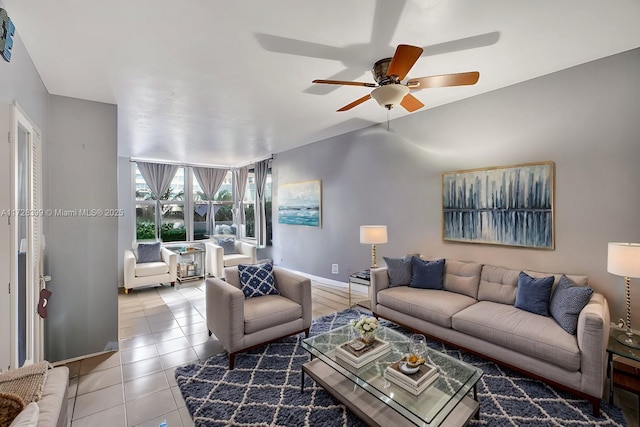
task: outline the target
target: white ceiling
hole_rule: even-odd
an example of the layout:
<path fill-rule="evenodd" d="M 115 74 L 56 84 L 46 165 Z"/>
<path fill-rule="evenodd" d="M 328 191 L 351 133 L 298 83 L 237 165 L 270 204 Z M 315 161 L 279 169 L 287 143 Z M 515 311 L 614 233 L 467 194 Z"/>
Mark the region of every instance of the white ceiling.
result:
<path fill-rule="evenodd" d="M 373 82 L 369 69 L 376 60 L 392 56 L 398 43 L 424 46 L 424 53 L 408 75 L 414 77 L 478 70 L 481 78 L 475 86 L 429 89 L 413 92 L 427 107 L 412 114 L 429 114 L 428 109 L 627 50 L 640 47 L 640 2 L 636 0 L 482 0 L 356 0 L 326 0 L 313 2 L 296 0 L 229 1 L 211 0 L 110 0 L 7 0 L 3 1 L 49 93 L 118 105 L 118 155 L 198 164 L 239 165 L 288 149 L 386 121 L 388 112 L 371 100 L 347 112 L 337 113 L 337 109 L 368 93 L 368 87 L 312 85 L 315 78 Z M 400 106 L 390 111 L 391 119 L 408 114 Z"/>

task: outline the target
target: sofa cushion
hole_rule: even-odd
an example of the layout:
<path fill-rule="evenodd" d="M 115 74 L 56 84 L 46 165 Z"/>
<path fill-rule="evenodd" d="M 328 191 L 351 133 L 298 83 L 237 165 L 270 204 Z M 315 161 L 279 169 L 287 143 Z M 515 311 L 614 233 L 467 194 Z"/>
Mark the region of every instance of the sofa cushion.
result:
<path fill-rule="evenodd" d="M 258 297 L 268 295 L 278 295 L 279 293 L 278 289 L 276 288 L 273 273 L 273 265 L 270 263 L 265 263 L 263 264 L 249 265 L 239 264 L 238 269 L 242 291 L 246 298 Z"/>
<path fill-rule="evenodd" d="M 39 408 L 37 402 L 31 402 L 23 409 L 8 427 L 33 427 L 37 426 L 39 418 Z"/>
<path fill-rule="evenodd" d="M 572 371 L 578 371 L 580 367 L 580 352 L 576 337 L 569 334 L 560 327 L 553 318 L 541 316 L 513 307 L 515 306 L 486 301 L 481 301 L 468 307 L 453 315 L 452 320 L 453 329 L 501 346 L 532 356 Z"/>
<path fill-rule="evenodd" d="M 549 303 L 554 279 L 553 275 L 541 278 L 534 278 L 523 272 L 520 272 L 519 276 L 515 302 L 514 307 L 544 316 L 549 316 Z"/>
<path fill-rule="evenodd" d="M 230 267 L 237 266 L 241 264 L 245 264 L 247 265 L 252 263 L 251 257 L 243 254 L 233 254 L 231 255 L 225 255 L 223 260 L 224 264 L 224 267 Z"/>
<path fill-rule="evenodd" d="M 383 257 L 385 261 L 389 278 L 389 287 L 408 285 L 411 281 L 412 275 L 412 256 L 406 256 L 402 258 L 395 258 Z"/>
<path fill-rule="evenodd" d="M 412 316 L 447 328 L 451 328 L 451 319 L 452 315 L 469 306 L 477 302 L 475 299 L 464 295 L 443 290 L 423 289 L 419 289 L 406 286 L 383 289 L 377 295 L 377 299 L 378 303 L 390 308 Z"/>
<path fill-rule="evenodd" d="M 263 330 L 267 328 L 284 324 L 294 321 L 302 317 L 302 306 L 293 301 L 280 295 L 267 295 L 259 298 L 250 298 L 245 300 L 244 309 L 244 318 L 245 334 L 249 334 Z"/>
<path fill-rule="evenodd" d="M 477 298 L 480 301 L 490 301 L 504 304 L 513 305 L 515 301 L 518 279 L 520 270 L 513 270 L 502 267 L 488 265 L 484 265 L 482 269 Z"/>
<path fill-rule="evenodd" d="M 446 259 L 445 264 L 444 289 L 449 291 L 458 293 L 472 297 L 477 299 L 481 272 L 484 265 L 478 263 L 459 261 L 450 259 Z M 430 262 L 438 258 L 422 257 Z"/>
<path fill-rule="evenodd" d="M 137 264 L 135 268 L 135 277 L 144 277 L 165 274 L 169 274 L 169 265 L 164 262 L 146 262 L 148 263 Z"/>
<path fill-rule="evenodd" d="M 215 239 L 216 244 L 222 247 L 224 255 L 238 254 L 238 250 L 236 248 L 236 243 L 235 236 L 230 236 L 228 237 L 219 237 Z"/>
<path fill-rule="evenodd" d="M 162 261 L 161 254 L 161 242 L 156 242 L 154 243 L 139 243 L 137 246 L 137 263 L 143 263 L 158 262 Z"/>
<path fill-rule="evenodd" d="M 409 286 L 416 288 L 429 289 L 444 289 L 444 269 L 445 261 L 443 258 L 436 261 L 427 261 L 416 257 L 412 257 L 412 276 Z"/>
<path fill-rule="evenodd" d="M 586 286 L 578 286 L 566 276 L 562 275 L 555 289 L 551 298 L 549 310 L 551 315 L 564 330 L 569 333 L 575 335 L 577 331 L 578 316 L 584 307 L 589 301 L 593 292 L 593 288 Z"/>

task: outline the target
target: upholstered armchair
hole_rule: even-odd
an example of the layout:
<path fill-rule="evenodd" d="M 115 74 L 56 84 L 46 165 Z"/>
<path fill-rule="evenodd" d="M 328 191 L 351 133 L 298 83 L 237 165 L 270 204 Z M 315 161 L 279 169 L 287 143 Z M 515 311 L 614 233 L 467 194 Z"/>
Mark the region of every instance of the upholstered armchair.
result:
<path fill-rule="evenodd" d="M 223 277 L 223 272 L 225 267 L 232 267 L 241 264 L 256 264 L 257 250 L 256 245 L 234 239 L 234 237 L 228 238 L 214 238 L 205 242 L 206 258 L 206 275 L 220 278 Z M 225 244 L 224 248 L 221 244 Z"/>
<path fill-rule="evenodd" d="M 206 320 L 209 334 L 214 334 L 229 354 L 229 369 L 233 369 L 237 354 L 285 337 L 303 332 L 308 336 L 312 318 L 311 284 L 309 279 L 277 267 L 273 267 L 274 285 L 280 293 L 246 298 L 242 288 L 238 267 L 231 267 L 224 270 L 226 281 L 219 278 L 207 278 L 206 283 Z"/>
<path fill-rule="evenodd" d="M 145 253 L 141 258 L 141 252 L 142 244 L 138 245 L 138 256 L 131 250 L 125 250 L 124 257 L 124 283 L 125 293 L 128 293 L 132 289 L 145 286 L 170 282 L 173 287 L 177 277 L 177 254 L 166 248 L 162 247 L 160 242 L 149 246 L 153 246 L 150 250 L 150 254 Z M 159 258 L 156 252 L 159 248 Z M 158 248 L 154 246 L 158 244 Z"/>

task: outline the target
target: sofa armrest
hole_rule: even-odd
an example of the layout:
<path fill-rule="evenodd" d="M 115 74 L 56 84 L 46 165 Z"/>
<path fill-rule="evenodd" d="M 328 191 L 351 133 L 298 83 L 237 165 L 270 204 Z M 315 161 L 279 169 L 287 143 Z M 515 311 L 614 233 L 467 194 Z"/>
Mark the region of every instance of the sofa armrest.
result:
<path fill-rule="evenodd" d="M 236 241 L 236 247 L 239 253 L 240 253 L 251 258 L 250 264 L 255 264 L 257 261 L 257 247 L 254 245 L 246 242 L 240 241 Z"/>
<path fill-rule="evenodd" d="M 125 289 L 128 284 L 132 284 L 135 278 L 135 271 L 136 259 L 133 251 L 129 250 L 124 250 L 124 283 Z"/>
<path fill-rule="evenodd" d="M 607 301 L 602 294 L 594 293 L 589 302 L 583 309 L 579 315 L 577 329 L 577 339 L 581 354 L 582 387 L 582 391 L 592 396 L 601 397 L 603 392 L 604 380 L 607 370 L 607 363 L 606 350 L 608 343 L 610 327 L 610 315 Z"/>
<path fill-rule="evenodd" d="M 233 352 L 239 349 L 243 348 L 244 326 L 244 295 L 241 290 L 219 278 L 210 278 L 206 280 L 206 321 L 208 329 L 212 332 L 228 352 Z"/>
<path fill-rule="evenodd" d="M 302 307 L 303 321 L 305 328 L 311 326 L 312 314 L 311 285 L 310 279 L 275 266 L 273 272 L 276 285 L 281 295 L 297 303 Z"/>
<path fill-rule="evenodd" d="M 169 266 L 170 281 L 175 282 L 177 278 L 177 254 L 174 252 L 164 247 L 163 247 L 161 251 L 161 255 L 163 262 L 167 263 Z"/>
<path fill-rule="evenodd" d="M 220 278 L 223 277 L 224 261 L 224 252 L 222 247 L 217 245 L 212 242 L 205 242 L 206 273 L 209 275 Z"/>
<path fill-rule="evenodd" d="M 375 313 L 376 308 L 377 304 L 377 293 L 380 291 L 389 287 L 389 279 L 387 270 L 386 266 L 381 268 L 371 269 L 370 272 L 370 290 L 371 306 L 371 310 Z"/>

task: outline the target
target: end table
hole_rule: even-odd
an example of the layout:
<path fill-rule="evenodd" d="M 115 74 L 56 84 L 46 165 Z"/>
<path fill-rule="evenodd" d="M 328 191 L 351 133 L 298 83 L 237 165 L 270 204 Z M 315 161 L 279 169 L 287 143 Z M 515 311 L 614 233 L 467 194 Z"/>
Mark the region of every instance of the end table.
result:
<path fill-rule="evenodd" d="M 626 359 L 627 361 L 640 362 L 640 349 L 627 346 L 621 343 L 616 339 L 615 335 L 622 332 L 619 328 L 611 327 L 607 349 L 608 357 L 608 371 L 607 375 L 609 378 L 609 404 L 613 405 L 614 395 L 613 387 L 615 386 L 638 395 L 640 407 L 640 367 L 636 367 L 619 360 Z M 614 356 L 618 356 L 617 360 L 613 360 Z"/>
<path fill-rule="evenodd" d="M 355 304 L 365 308 L 370 309 L 370 270 L 364 270 L 359 272 L 353 273 L 349 275 L 349 307 L 353 306 L 352 305 L 352 286 L 353 284 L 365 286 L 367 287 L 367 295 L 369 299 L 364 301 L 358 302 Z"/>

